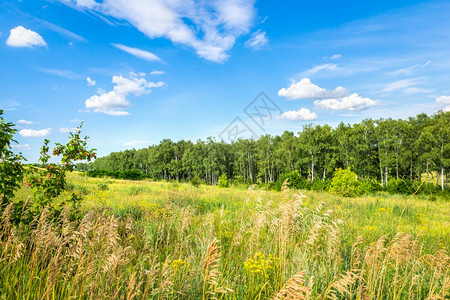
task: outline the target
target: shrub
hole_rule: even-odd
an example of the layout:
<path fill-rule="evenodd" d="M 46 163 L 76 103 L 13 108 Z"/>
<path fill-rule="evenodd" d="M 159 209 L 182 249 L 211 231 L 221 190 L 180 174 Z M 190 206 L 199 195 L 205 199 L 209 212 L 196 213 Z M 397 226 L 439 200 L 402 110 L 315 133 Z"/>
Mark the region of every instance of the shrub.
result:
<path fill-rule="evenodd" d="M 201 183 L 199 177 L 196 175 L 192 177 L 191 181 L 190 181 L 193 186 L 195 187 L 199 187 Z"/>
<path fill-rule="evenodd" d="M 350 168 L 344 169 L 340 168 L 336 170 L 331 182 L 330 192 L 346 197 L 353 197 L 361 194 L 356 176 L 356 175 Z"/>
<path fill-rule="evenodd" d="M 227 188 L 229 184 L 228 183 L 227 175 L 224 172 L 219 178 L 218 183 L 218 187 L 225 188 Z"/>
<path fill-rule="evenodd" d="M 16 155 L 11 150 L 11 143 L 17 143 L 13 140 L 13 136 L 17 130 L 14 128 L 14 123 L 6 123 L 3 117 L 3 110 L 0 110 L 0 120 L 1 118 L 0 127 L 0 209 L 9 203 L 14 195 L 15 191 L 19 188 L 23 180 L 24 168 L 21 162 L 25 158 L 20 154 Z"/>
<path fill-rule="evenodd" d="M 104 191 L 109 189 L 108 185 L 104 183 L 100 182 L 102 183 L 98 183 L 97 185 L 98 189 Z"/>

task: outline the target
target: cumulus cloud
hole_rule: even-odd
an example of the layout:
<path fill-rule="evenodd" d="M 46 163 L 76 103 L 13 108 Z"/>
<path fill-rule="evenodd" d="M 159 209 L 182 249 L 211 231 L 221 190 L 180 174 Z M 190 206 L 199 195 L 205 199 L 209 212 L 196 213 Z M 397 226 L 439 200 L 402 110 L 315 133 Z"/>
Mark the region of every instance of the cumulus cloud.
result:
<path fill-rule="evenodd" d="M 129 47 L 121 44 L 113 44 L 115 43 L 111 44 L 118 49 L 119 49 L 127 53 L 144 60 L 151 61 L 160 61 L 161 59 L 157 56 L 151 52 L 136 48 Z"/>
<path fill-rule="evenodd" d="M 142 145 L 146 145 L 150 143 L 150 141 L 142 140 L 137 140 L 133 141 L 127 142 L 122 145 L 127 146 L 133 146 Z"/>
<path fill-rule="evenodd" d="M 150 75 L 162 75 L 166 73 L 165 71 L 159 70 L 155 70 L 151 72 L 150 71 Z"/>
<path fill-rule="evenodd" d="M 296 111 L 289 111 L 285 112 L 278 117 L 279 119 L 288 120 L 294 120 L 303 121 L 310 120 L 314 120 L 318 118 L 317 114 L 313 112 L 306 108 L 301 108 L 300 110 Z"/>
<path fill-rule="evenodd" d="M 371 107 L 375 106 L 379 104 L 379 102 L 371 99 L 367 98 L 360 97 L 357 93 L 354 93 L 349 96 L 341 99 L 330 99 L 318 100 L 314 102 L 314 105 L 321 108 L 333 110 L 342 110 L 359 111 Z"/>
<path fill-rule="evenodd" d="M 444 112 L 449 112 L 450 110 L 450 96 L 444 96 L 444 95 L 436 98 L 436 103 L 440 104 L 441 105 L 446 106 L 443 109 Z"/>
<path fill-rule="evenodd" d="M 27 120 L 22 119 L 16 122 L 19 124 L 30 125 L 35 124 L 35 122 Z"/>
<path fill-rule="evenodd" d="M 113 90 L 108 92 L 102 92 L 98 95 L 94 95 L 85 101 L 86 108 L 90 111 L 107 114 L 113 116 L 121 116 L 130 114 L 125 109 L 131 105 L 127 97 L 130 93 L 136 96 L 139 96 L 150 93 L 152 88 L 164 86 L 164 82 L 149 82 L 143 77 L 137 74 L 131 73 L 129 78 L 124 77 L 121 75 L 117 76 L 113 76 L 112 81 L 114 85 Z"/>
<path fill-rule="evenodd" d="M 30 149 L 30 145 L 28 144 L 18 144 L 16 145 L 11 145 L 12 148 L 23 149 Z"/>
<path fill-rule="evenodd" d="M 38 130 L 28 129 L 23 129 L 19 131 L 19 134 L 23 137 L 44 137 L 49 135 L 51 131 L 51 128 L 47 128 L 45 129 Z"/>
<path fill-rule="evenodd" d="M 286 88 L 283 88 L 278 91 L 279 96 L 288 98 L 289 100 L 300 99 L 318 99 L 335 98 L 339 98 L 347 95 L 348 91 L 344 88 L 339 86 L 333 90 L 327 90 L 316 85 L 311 82 L 309 78 L 303 78 L 302 80 L 296 83 L 292 83 L 290 87 Z"/>
<path fill-rule="evenodd" d="M 88 86 L 89 86 L 91 87 L 96 85 L 96 81 L 91 79 L 92 78 L 88 77 L 86 78 L 87 82 Z"/>
<path fill-rule="evenodd" d="M 10 30 L 10 34 L 6 42 L 7 45 L 13 47 L 29 47 L 38 46 L 38 47 L 47 45 L 46 43 L 40 34 L 31 30 L 27 29 L 22 26 L 18 26 Z"/>
<path fill-rule="evenodd" d="M 229 58 L 227 53 L 234 45 L 236 38 L 247 33 L 254 23 L 256 12 L 254 0 L 193 1 L 185 1 L 177 0 L 173 1 L 157 0 L 146 1 L 138 0 L 110 0 L 99 2 L 91 0 L 68 0 L 79 6 L 103 15 L 126 21 L 151 39 L 162 37 L 170 40 L 174 43 L 185 45 L 195 50 L 197 55 L 207 60 L 220 63 Z"/>
<path fill-rule="evenodd" d="M 245 46 L 258 50 L 260 49 L 268 43 L 268 40 L 266 36 L 266 32 L 264 31 L 258 30 L 252 34 L 251 38 L 245 42 Z"/>

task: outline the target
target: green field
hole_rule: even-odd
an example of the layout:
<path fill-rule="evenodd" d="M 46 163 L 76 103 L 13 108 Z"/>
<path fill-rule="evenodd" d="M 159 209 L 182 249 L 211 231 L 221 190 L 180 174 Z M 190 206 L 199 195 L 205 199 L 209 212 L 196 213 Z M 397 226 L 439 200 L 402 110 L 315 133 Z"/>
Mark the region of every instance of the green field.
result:
<path fill-rule="evenodd" d="M 429 196 L 394 196 L 383 193 L 359 198 L 344 198 L 326 193 L 285 190 L 281 192 L 265 191 L 255 187 L 238 187 L 222 188 L 204 185 L 197 187 L 183 183 L 117 180 L 105 178 L 91 178 L 75 173 L 69 175 L 67 192 L 60 196 L 61 200 L 73 192 L 83 197 L 81 206 L 82 220 L 76 224 L 63 215 L 57 224 L 47 220 L 45 210 L 33 226 L 11 226 L 7 208 L 2 217 L 0 237 L 0 299 L 212 299 L 303 299 L 443 299 L 450 296 L 450 260 L 447 250 L 450 245 L 450 203 L 440 198 L 430 200 Z M 16 195 L 16 199 L 26 199 L 32 192 L 24 186 Z"/>

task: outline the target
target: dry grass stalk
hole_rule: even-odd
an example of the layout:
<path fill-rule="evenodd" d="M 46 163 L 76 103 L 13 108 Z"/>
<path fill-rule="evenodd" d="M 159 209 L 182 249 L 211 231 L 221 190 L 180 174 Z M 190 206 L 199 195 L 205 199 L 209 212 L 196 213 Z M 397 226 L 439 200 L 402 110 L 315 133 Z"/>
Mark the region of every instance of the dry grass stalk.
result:
<path fill-rule="evenodd" d="M 305 299 L 309 299 L 310 295 L 310 287 L 305 285 L 305 271 L 303 271 L 294 275 L 288 280 L 284 286 L 276 295 L 273 299 L 274 300 L 290 299 L 292 300 L 296 299 L 300 300 Z"/>

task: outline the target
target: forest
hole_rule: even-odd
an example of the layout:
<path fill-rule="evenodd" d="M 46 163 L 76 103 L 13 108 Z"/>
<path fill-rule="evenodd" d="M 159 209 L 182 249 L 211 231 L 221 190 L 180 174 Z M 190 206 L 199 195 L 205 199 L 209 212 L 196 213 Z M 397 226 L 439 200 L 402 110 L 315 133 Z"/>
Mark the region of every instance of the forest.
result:
<path fill-rule="evenodd" d="M 293 172 L 308 182 L 326 182 L 332 178 L 336 169 L 351 169 L 358 177 L 358 181 L 375 183 L 382 187 L 386 187 L 390 180 L 422 181 L 438 186 L 443 190 L 449 187 L 450 155 L 450 113 L 441 111 L 433 115 L 420 114 L 405 120 L 399 119 L 367 119 L 352 125 L 341 122 L 335 129 L 328 125 L 306 125 L 297 133 L 287 131 L 277 136 L 265 135 L 257 139 L 240 139 L 230 144 L 210 138 L 205 141 L 199 140 L 195 142 L 183 140 L 176 142 L 166 138 L 158 144 L 143 149 L 114 152 L 89 164 L 78 164 L 78 170 L 115 172 L 138 171 L 147 177 L 166 180 L 188 181 L 197 176 L 202 182 L 214 185 L 223 173 L 233 182 L 249 184 L 253 183 L 268 184 L 275 182 Z"/>

